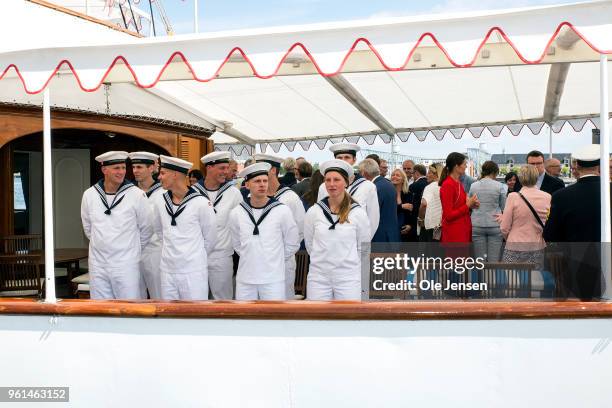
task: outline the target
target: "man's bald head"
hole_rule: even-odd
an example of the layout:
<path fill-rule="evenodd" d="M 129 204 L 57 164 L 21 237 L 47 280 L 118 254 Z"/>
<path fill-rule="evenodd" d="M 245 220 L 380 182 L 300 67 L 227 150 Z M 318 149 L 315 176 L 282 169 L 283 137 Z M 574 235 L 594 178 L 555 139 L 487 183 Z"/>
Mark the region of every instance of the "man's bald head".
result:
<path fill-rule="evenodd" d="M 544 163 L 546 172 L 550 175 L 554 177 L 559 177 L 561 173 L 561 164 L 559 160 L 555 158 L 548 158 L 550 159 L 546 159 Z"/>

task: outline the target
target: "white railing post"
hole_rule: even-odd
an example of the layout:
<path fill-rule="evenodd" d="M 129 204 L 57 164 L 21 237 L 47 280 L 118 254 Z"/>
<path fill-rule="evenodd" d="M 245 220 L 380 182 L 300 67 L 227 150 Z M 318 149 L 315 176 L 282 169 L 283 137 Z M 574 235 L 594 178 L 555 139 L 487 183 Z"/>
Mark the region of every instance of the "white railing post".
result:
<path fill-rule="evenodd" d="M 608 63 L 606 54 L 600 54 L 600 163 L 601 217 L 602 264 L 603 278 L 602 277 L 603 298 L 610 300 L 612 297 L 612 280 L 611 261 L 612 255 L 610 246 L 611 244 L 611 228 L 610 221 L 611 217 L 610 202 L 610 177 L 609 164 L 610 150 L 609 117 L 608 84 Z"/>
<path fill-rule="evenodd" d="M 57 303 L 55 288 L 54 251 L 53 193 L 51 133 L 50 100 L 49 88 L 44 89 L 43 100 L 43 168 L 44 220 L 45 266 L 45 303 Z"/>

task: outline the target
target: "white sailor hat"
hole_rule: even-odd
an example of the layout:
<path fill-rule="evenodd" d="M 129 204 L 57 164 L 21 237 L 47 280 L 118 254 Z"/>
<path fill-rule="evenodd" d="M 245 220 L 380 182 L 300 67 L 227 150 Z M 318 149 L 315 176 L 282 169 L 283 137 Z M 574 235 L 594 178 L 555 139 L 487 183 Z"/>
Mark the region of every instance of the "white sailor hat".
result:
<path fill-rule="evenodd" d="M 600 144 L 590 144 L 581 147 L 576 150 L 572 155 L 573 158 L 576 159 L 578 165 L 582 167 L 592 167 L 600 165 Z"/>
<path fill-rule="evenodd" d="M 331 146 L 330 146 L 329 150 L 333 153 L 335 157 L 340 154 L 350 154 L 356 157 L 357 152 L 360 151 L 360 146 L 354 143 L 339 143 Z"/>
<path fill-rule="evenodd" d="M 257 162 L 264 162 L 268 163 L 272 166 L 279 168 L 284 160 L 284 159 L 280 157 L 267 154 L 259 153 L 261 154 L 257 154 L 253 155 L 253 159 Z"/>
<path fill-rule="evenodd" d="M 231 156 L 230 152 L 224 151 L 216 151 L 206 155 L 201 158 L 201 162 L 206 165 L 213 165 L 223 163 L 229 163 Z"/>
<path fill-rule="evenodd" d="M 267 175 L 271 167 L 270 163 L 264 162 L 259 162 L 261 163 L 256 163 L 246 167 L 239 173 L 238 177 L 243 178 L 247 181 L 255 177 L 263 175 Z"/>
<path fill-rule="evenodd" d="M 103 166 L 113 165 L 114 164 L 125 163 L 128 157 L 128 152 L 122 151 L 109 151 L 98 156 L 94 159 L 98 162 Z"/>
<path fill-rule="evenodd" d="M 325 162 L 320 165 L 320 172 L 324 175 L 330 171 L 335 171 L 339 173 L 347 179 L 354 173 L 352 166 L 343 160 L 334 159 Z"/>
<path fill-rule="evenodd" d="M 182 173 L 187 174 L 192 167 L 192 163 L 175 157 L 160 155 L 160 167 L 171 170 L 177 171 Z"/>
<path fill-rule="evenodd" d="M 143 164 L 150 165 L 155 164 L 158 160 L 159 156 L 156 154 L 148 152 L 132 152 L 128 154 L 132 164 Z"/>

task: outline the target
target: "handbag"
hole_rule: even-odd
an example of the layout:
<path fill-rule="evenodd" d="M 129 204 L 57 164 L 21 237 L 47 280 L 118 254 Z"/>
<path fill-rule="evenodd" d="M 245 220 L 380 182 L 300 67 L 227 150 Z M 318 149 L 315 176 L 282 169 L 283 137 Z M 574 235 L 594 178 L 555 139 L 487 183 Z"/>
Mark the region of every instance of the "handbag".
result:
<path fill-rule="evenodd" d="M 527 205 L 538 222 L 540 226 L 544 229 L 544 224 L 540 218 L 535 210 L 529 202 L 520 191 L 518 192 L 517 192 Z"/>

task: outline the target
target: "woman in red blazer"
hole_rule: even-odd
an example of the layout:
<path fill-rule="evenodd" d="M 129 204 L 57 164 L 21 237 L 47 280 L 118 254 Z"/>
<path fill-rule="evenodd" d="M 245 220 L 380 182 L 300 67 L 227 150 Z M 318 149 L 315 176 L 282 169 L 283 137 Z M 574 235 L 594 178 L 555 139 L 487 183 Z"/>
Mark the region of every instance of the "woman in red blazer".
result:
<path fill-rule="evenodd" d="M 460 178 L 465 172 L 467 166 L 466 157 L 460 153 L 454 152 L 449 154 L 439 182 L 440 187 L 440 196 L 442 207 L 441 236 L 441 242 L 471 242 L 472 234 L 472 228 L 470 216 L 470 210 L 477 207 L 479 203 L 476 195 L 468 198 L 461 182 Z"/>

